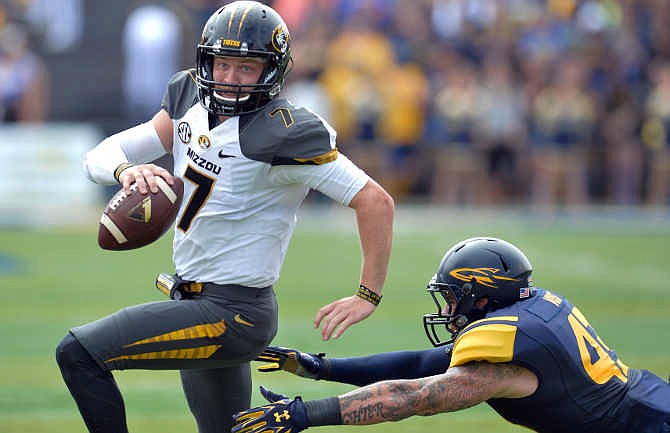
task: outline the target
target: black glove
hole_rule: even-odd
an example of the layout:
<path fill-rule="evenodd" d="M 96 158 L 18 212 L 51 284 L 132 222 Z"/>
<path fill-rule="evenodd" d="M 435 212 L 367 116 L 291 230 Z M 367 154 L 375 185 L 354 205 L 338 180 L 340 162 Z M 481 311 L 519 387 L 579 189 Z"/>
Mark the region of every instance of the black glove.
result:
<path fill-rule="evenodd" d="M 296 433 L 309 427 L 305 406 L 302 400 L 299 396 L 292 400 L 283 395 L 274 393 L 260 385 L 260 391 L 264 398 L 271 403 L 268 405 L 250 409 L 236 413 L 233 417 L 234 423 L 232 429 L 232 433 Z"/>
<path fill-rule="evenodd" d="M 279 370 L 284 370 L 299 376 L 312 379 L 320 379 L 324 377 L 325 367 L 324 362 L 325 353 L 313 354 L 304 353 L 294 349 L 276 346 L 269 346 L 254 360 L 271 363 L 257 368 L 262 372 L 271 372 Z"/>

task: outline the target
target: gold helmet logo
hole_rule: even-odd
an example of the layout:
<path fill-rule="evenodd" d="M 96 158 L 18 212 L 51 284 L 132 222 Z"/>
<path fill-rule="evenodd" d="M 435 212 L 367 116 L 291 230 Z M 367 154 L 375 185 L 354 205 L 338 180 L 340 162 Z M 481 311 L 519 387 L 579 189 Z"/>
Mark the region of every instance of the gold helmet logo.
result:
<path fill-rule="evenodd" d="M 496 280 L 513 281 L 520 281 L 514 278 L 496 275 L 501 270 L 496 268 L 460 268 L 452 270 L 449 274 L 456 279 L 463 281 L 468 282 L 474 279 L 477 283 L 492 288 L 497 288 Z"/>
<path fill-rule="evenodd" d="M 278 25 L 274 30 L 272 36 L 272 44 L 274 49 L 278 52 L 284 54 L 288 49 L 289 38 L 290 38 L 288 31 L 285 29 L 283 25 Z"/>

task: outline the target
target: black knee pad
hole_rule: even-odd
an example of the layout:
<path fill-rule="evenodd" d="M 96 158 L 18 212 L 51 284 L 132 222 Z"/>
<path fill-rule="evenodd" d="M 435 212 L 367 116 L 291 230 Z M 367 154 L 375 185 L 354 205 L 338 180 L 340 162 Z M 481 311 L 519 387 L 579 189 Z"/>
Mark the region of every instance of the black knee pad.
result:
<path fill-rule="evenodd" d="M 85 370 L 101 370 L 95 361 L 77 339 L 69 332 L 61 341 L 57 347 L 56 352 L 56 360 L 64 377 L 69 376 L 76 370 L 80 371 Z"/>
<path fill-rule="evenodd" d="M 103 433 L 128 433 L 123 400 L 110 371 L 101 367 L 81 344 L 72 334 L 68 333 L 59 344 L 56 350 L 56 359 L 61 371 L 63 379 L 74 399 L 89 431 Z"/>

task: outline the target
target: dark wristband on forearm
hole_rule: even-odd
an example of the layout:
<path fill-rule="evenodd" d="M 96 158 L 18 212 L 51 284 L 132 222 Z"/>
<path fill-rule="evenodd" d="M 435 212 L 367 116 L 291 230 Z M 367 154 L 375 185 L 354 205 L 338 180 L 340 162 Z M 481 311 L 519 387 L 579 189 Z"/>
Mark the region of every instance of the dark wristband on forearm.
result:
<path fill-rule="evenodd" d="M 120 183 L 119 177 L 122 171 L 134 165 L 135 164 L 133 164 L 129 162 L 127 162 L 120 164 L 115 170 L 113 174 L 113 175 L 116 181 Z"/>
<path fill-rule="evenodd" d="M 374 292 L 361 283 L 359 286 L 359 290 L 355 295 L 371 303 L 376 306 L 378 306 L 381 300 L 382 296 Z"/>
<path fill-rule="evenodd" d="M 342 425 L 341 409 L 339 399 L 338 397 L 332 397 L 323 399 L 306 401 L 304 402 L 306 410 L 306 415 L 309 422 L 309 426 L 336 425 Z"/>

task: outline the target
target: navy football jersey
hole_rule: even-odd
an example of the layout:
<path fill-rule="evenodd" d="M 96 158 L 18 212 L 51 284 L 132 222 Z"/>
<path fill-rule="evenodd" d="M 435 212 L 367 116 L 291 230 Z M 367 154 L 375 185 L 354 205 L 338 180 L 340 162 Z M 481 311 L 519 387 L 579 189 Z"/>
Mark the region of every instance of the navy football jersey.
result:
<path fill-rule="evenodd" d="M 519 399 L 492 399 L 487 402 L 493 409 L 510 422 L 528 427 L 539 432 L 620 433 L 659 433 L 670 431 L 670 385 L 651 372 L 628 368 L 598 336 L 581 312 L 563 297 L 546 290 L 535 289 L 531 298 L 489 313 L 484 319 L 472 323 L 463 330 L 455 342 L 450 367 L 473 361 L 485 361 L 493 363 L 510 363 L 532 370 L 539 379 L 538 389 L 530 396 Z"/>

